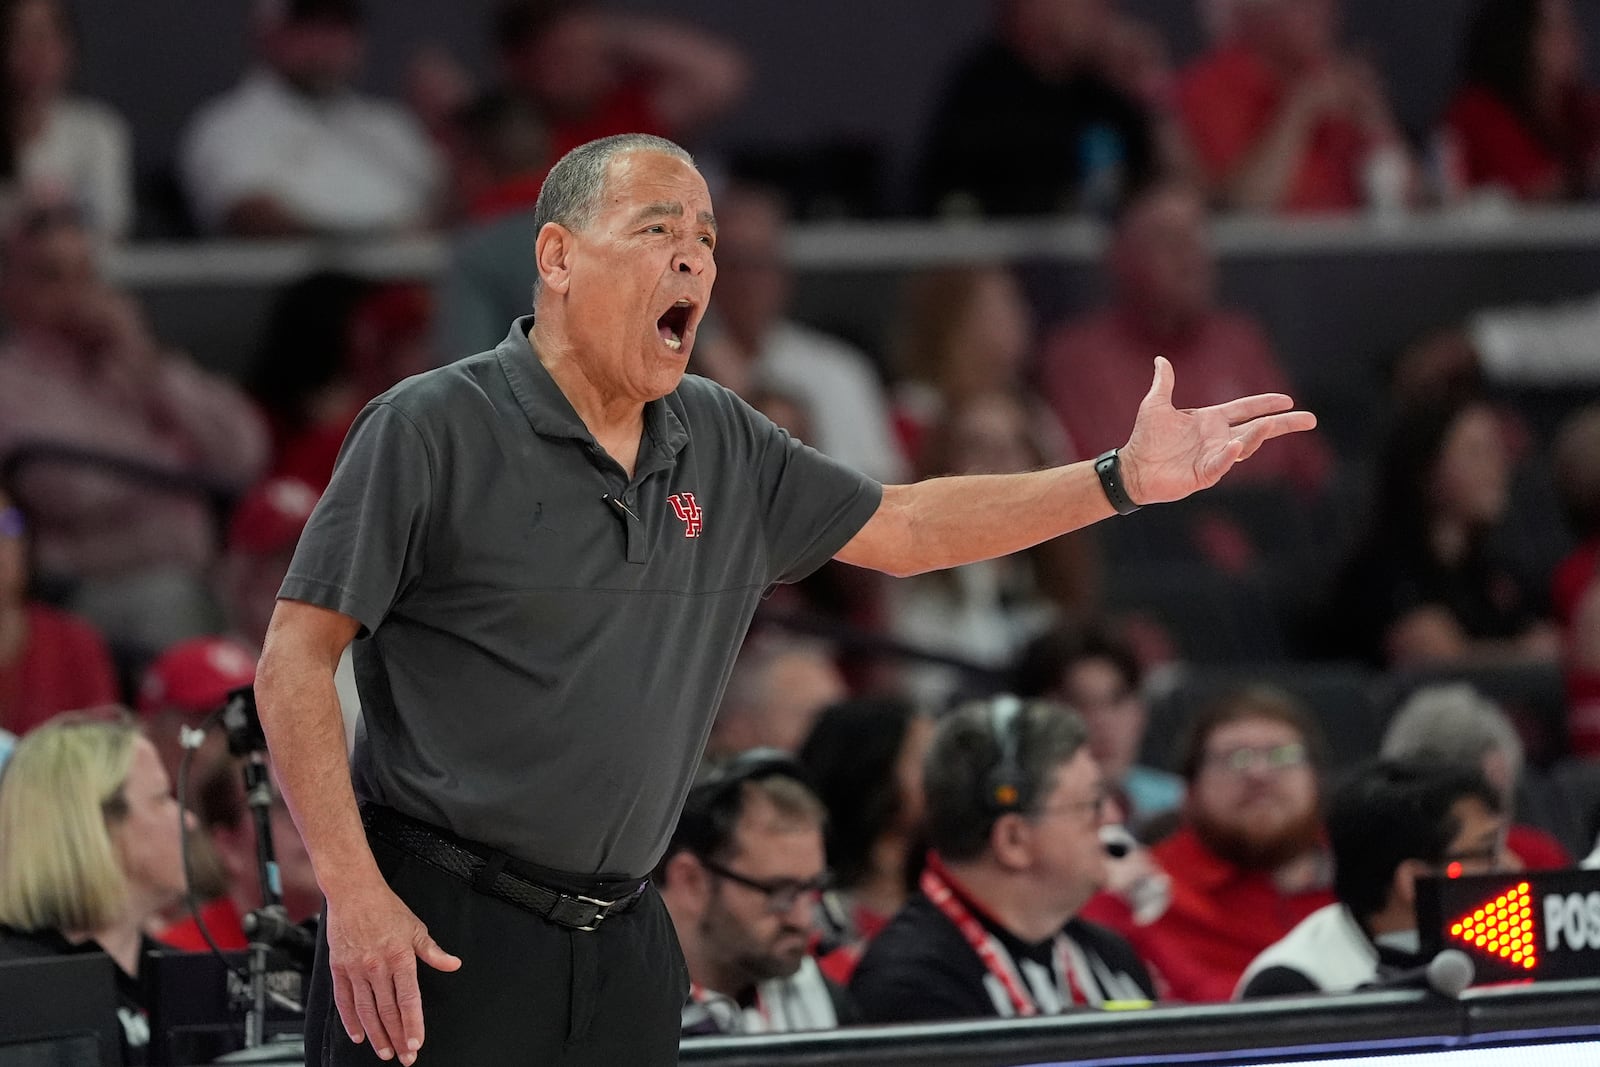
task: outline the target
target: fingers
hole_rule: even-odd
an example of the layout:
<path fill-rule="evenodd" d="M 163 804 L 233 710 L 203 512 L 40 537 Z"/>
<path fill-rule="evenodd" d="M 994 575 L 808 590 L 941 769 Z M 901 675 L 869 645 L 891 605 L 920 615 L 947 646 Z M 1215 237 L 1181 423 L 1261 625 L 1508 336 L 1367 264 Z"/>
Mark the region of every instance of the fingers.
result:
<path fill-rule="evenodd" d="M 1230 442 L 1240 446 L 1240 453 L 1234 462 L 1251 457 L 1265 441 L 1288 434 L 1313 429 L 1316 424 L 1315 416 L 1308 412 L 1289 412 L 1255 419 L 1242 428 L 1242 432 Z"/>
<path fill-rule="evenodd" d="M 333 994 L 336 1007 L 349 1039 L 354 1043 L 359 1044 L 363 1041 L 365 1034 L 358 1015 L 354 993 L 348 977 L 342 970 L 334 969 L 332 973 Z"/>
<path fill-rule="evenodd" d="M 417 983 L 415 956 L 408 955 L 404 965 L 396 969 L 392 981 L 393 1008 L 393 1022 L 388 1032 L 402 1036 L 398 1046 L 401 1050 L 400 1062 L 407 1065 L 411 1064 L 424 1039 L 423 1016 L 420 991 Z M 384 1015 L 386 1025 L 390 1024 L 390 1015 Z"/>
<path fill-rule="evenodd" d="M 354 1003 L 361 1026 L 371 1043 L 373 1050 L 380 1059 L 387 1060 L 392 1058 L 394 1045 L 384 1024 L 383 1013 L 379 1006 L 375 985 L 389 985 L 392 1001 L 392 982 L 369 980 L 367 976 L 351 976 Z"/>
<path fill-rule="evenodd" d="M 1232 426 L 1260 417 L 1287 411 L 1293 407 L 1293 399 L 1286 395 L 1274 393 L 1249 396 L 1217 405 L 1215 410 L 1225 417 Z"/>

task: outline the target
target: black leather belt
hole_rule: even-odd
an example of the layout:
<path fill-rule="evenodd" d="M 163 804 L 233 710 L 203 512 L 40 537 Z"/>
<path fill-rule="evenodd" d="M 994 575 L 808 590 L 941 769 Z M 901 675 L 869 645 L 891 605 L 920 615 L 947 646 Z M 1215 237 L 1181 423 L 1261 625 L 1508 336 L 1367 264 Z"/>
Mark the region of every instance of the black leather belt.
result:
<path fill-rule="evenodd" d="M 639 902 L 649 881 L 645 880 L 611 899 L 559 891 L 538 884 L 505 869 L 510 857 L 482 846 L 482 852 L 439 831 L 383 806 L 362 804 L 361 812 L 364 826 L 372 836 L 469 884 L 473 889 L 533 913 L 560 926 L 581 931 L 594 931 L 608 916 L 629 911 Z"/>

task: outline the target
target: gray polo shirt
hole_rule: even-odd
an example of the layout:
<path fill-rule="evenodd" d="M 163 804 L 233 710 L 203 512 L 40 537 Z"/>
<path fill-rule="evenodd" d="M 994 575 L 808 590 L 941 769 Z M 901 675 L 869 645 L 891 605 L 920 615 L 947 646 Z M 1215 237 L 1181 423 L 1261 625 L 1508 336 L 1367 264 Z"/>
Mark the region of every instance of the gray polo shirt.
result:
<path fill-rule="evenodd" d="M 526 316 L 496 349 L 409 379 L 367 405 L 345 441 L 333 478 L 299 543 L 280 596 L 336 610 L 361 622 L 353 653 L 366 728 L 356 747 L 353 774 L 358 794 L 525 860 L 578 873 L 644 876 L 668 843 L 741 641 L 765 589 L 806 575 L 833 556 L 868 520 L 881 500 L 881 486 L 794 440 L 720 385 L 688 375 L 671 395 L 646 405 L 644 433 L 633 479 L 603 452 L 528 345 Z"/>

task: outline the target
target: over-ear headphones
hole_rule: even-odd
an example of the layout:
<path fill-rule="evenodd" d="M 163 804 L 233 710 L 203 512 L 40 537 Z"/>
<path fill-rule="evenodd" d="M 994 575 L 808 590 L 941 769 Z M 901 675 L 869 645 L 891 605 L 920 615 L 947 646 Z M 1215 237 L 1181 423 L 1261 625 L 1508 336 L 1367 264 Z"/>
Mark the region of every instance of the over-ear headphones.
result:
<path fill-rule="evenodd" d="M 1020 736 L 1024 707 L 1023 701 L 1014 695 L 1004 694 L 993 699 L 989 705 L 988 725 L 999 753 L 998 761 L 988 775 L 985 788 L 985 799 L 990 810 L 997 814 L 1019 811 L 1024 807 L 1028 785 L 1020 754 L 1021 740 Z"/>

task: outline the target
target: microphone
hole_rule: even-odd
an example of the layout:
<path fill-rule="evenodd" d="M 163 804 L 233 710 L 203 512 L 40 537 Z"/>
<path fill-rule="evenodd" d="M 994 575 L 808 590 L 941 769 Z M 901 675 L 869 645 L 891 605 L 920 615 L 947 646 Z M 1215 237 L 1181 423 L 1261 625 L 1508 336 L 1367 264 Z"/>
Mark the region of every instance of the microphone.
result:
<path fill-rule="evenodd" d="M 1360 989 L 1366 991 L 1398 989 L 1426 989 L 1450 999 L 1458 998 L 1465 989 L 1471 985 L 1475 977 L 1475 965 L 1466 953 L 1453 948 L 1442 950 L 1425 965 L 1382 976 L 1362 985 Z"/>
<path fill-rule="evenodd" d="M 1109 824 L 1100 827 L 1098 833 L 1103 850 L 1111 859 L 1122 859 L 1129 855 L 1137 846 L 1138 842 L 1124 826 Z"/>
<path fill-rule="evenodd" d="M 252 910 L 242 917 L 243 930 L 252 941 L 263 943 L 284 953 L 298 970 L 308 971 L 313 964 L 316 948 L 316 936 L 304 926 L 291 922 L 281 904 Z"/>

